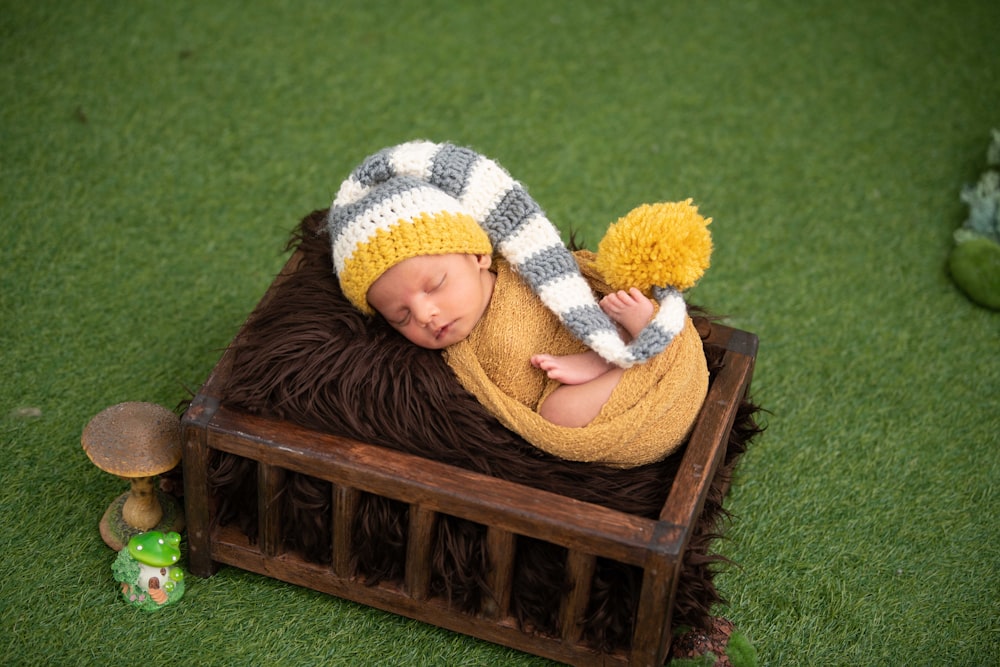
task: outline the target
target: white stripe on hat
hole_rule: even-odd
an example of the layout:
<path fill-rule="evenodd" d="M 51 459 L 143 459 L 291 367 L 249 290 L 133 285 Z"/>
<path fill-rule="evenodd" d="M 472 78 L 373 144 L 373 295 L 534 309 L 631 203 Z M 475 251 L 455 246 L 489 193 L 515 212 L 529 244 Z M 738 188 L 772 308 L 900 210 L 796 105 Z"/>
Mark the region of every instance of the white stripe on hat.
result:
<path fill-rule="evenodd" d="M 426 181 L 430 181 L 434 156 L 440 151 L 441 145 L 428 141 L 412 141 L 398 146 L 391 152 L 390 163 L 396 175 L 406 175 Z"/>
<path fill-rule="evenodd" d="M 659 301 L 660 308 L 656 315 L 653 319 L 657 325 L 672 335 L 678 335 L 686 324 L 687 310 L 687 306 L 682 296 L 679 292 L 672 290 L 668 294 Z"/>
<path fill-rule="evenodd" d="M 556 227 L 540 212 L 532 216 L 520 226 L 512 237 L 503 240 L 498 244 L 497 249 L 512 265 L 522 265 L 531 256 L 553 246 L 562 246 L 563 242 Z"/>
<path fill-rule="evenodd" d="M 507 192 L 514 187 L 515 183 L 514 179 L 493 161 L 481 155 L 470 171 L 469 178 L 461 198 L 462 202 L 474 219 L 478 221 L 481 225 Z"/>
<path fill-rule="evenodd" d="M 601 330 L 588 332 L 583 342 L 591 349 L 607 360 L 616 359 L 615 364 L 622 368 L 627 368 L 633 365 L 636 361 L 624 344 L 616 330 Z"/>
<path fill-rule="evenodd" d="M 580 273 L 568 274 L 547 283 L 538 290 L 538 295 L 543 302 L 560 317 L 574 308 L 588 306 L 595 306 L 596 302 L 589 285 Z"/>
<path fill-rule="evenodd" d="M 333 202 L 333 207 L 341 207 L 350 205 L 355 203 L 364 197 L 371 189 L 363 185 L 352 175 L 344 181 L 343 181 Z"/>

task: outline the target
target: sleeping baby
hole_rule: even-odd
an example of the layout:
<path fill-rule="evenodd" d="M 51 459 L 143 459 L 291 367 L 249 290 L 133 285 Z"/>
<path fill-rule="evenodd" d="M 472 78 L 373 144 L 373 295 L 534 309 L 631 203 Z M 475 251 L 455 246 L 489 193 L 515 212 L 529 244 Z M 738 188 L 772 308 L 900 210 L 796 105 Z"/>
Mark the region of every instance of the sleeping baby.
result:
<path fill-rule="evenodd" d="M 562 458 L 626 467 L 654 462 L 672 453 L 687 437 L 707 392 L 708 374 L 701 341 L 690 320 L 681 292 L 694 284 L 707 267 L 712 245 L 707 224 L 690 202 L 641 206 L 611 226 L 595 253 L 569 251 L 555 227 L 523 187 L 497 163 L 467 148 L 418 140 L 382 150 L 366 159 L 342 184 L 327 216 L 334 268 L 344 294 L 360 311 L 381 317 L 413 344 L 441 351 L 459 380 L 499 421 L 537 447 Z"/>

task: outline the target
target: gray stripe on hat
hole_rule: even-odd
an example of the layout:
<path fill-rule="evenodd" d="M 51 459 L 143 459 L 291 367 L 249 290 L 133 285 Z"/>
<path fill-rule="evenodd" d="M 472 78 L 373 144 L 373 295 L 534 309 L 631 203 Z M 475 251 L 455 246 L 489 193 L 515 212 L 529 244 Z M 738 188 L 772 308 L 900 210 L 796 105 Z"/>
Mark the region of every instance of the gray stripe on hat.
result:
<path fill-rule="evenodd" d="M 558 314 L 569 330 L 582 341 L 589 335 L 599 331 L 617 331 L 613 323 L 597 304 L 574 307 L 566 312 Z"/>
<path fill-rule="evenodd" d="M 408 176 L 399 176 L 374 189 L 359 200 L 346 206 L 331 207 L 328 217 L 327 224 L 331 242 L 335 244 L 342 233 L 352 222 L 383 201 L 399 194 L 419 188 L 426 188 L 427 184 L 422 180 Z"/>
<path fill-rule="evenodd" d="M 665 330 L 654 320 L 645 327 L 628 345 L 628 349 L 638 361 L 645 361 L 662 352 L 672 341 L 676 334 Z"/>
<path fill-rule="evenodd" d="M 505 193 L 501 200 L 487 216 L 483 224 L 494 246 L 513 235 L 523 222 L 536 213 L 541 213 L 541 208 L 520 184 L 516 183 L 513 187 Z"/>
<path fill-rule="evenodd" d="M 432 164 L 429 182 L 455 198 L 459 198 L 466 187 L 474 164 L 482 157 L 470 148 L 460 147 L 450 144 L 444 144 L 434 157 Z"/>
<path fill-rule="evenodd" d="M 578 274 L 579 268 L 574 258 L 564 245 L 550 246 L 528 257 L 517 267 L 517 271 L 533 289 L 537 292 L 540 287 L 556 279 Z"/>

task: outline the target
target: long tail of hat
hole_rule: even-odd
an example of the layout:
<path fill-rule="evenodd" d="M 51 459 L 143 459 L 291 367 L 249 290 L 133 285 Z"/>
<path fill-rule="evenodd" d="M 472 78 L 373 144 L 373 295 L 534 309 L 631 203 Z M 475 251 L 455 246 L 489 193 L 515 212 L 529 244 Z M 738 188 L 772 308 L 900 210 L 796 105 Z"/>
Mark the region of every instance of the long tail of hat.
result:
<path fill-rule="evenodd" d="M 666 348 L 685 325 L 686 305 L 680 293 L 674 288 L 652 288 L 652 294 L 661 307 L 653 320 L 628 345 L 622 341 L 613 322 L 601 309 L 572 254 L 562 241 L 558 231 L 524 187 L 494 161 L 468 148 L 425 141 L 415 141 L 384 149 L 365 160 L 342 185 L 332 206 L 349 206 L 359 201 L 375 186 L 395 177 L 406 176 L 427 182 L 455 198 L 484 228 L 496 252 L 503 256 L 574 336 L 610 363 L 626 368 L 651 358 Z"/>

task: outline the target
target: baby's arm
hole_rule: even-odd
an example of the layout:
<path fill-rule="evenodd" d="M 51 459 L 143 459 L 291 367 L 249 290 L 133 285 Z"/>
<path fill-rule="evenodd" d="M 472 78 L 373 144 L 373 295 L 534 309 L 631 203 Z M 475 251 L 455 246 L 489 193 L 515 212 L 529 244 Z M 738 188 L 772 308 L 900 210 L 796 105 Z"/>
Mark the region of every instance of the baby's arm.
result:
<path fill-rule="evenodd" d="M 563 384 L 548 395 L 539 409 L 539 414 L 554 424 L 570 427 L 581 427 L 590 423 L 599 413 L 613 392 L 624 371 L 608 362 L 592 350 L 578 354 L 559 356 L 537 354 L 531 357 L 532 365 L 546 372 L 548 377 Z M 648 323 L 655 309 L 654 303 L 635 288 L 627 291 L 619 291 L 608 295 L 599 303 L 603 311 L 631 337 L 635 337 Z"/>
<path fill-rule="evenodd" d="M 576 385 L 585 383 L 595 379 L 614 367 L 593 351 L 573 355 L 557 356 L 545 354 L 537 354 L 531 357 L 532 366 L 545 371 L 549 378 L 568 385 Z M 654 311 L 654 304 L 638 290 L 633 288 L 628 291 L 611 292 L 600 301 L 600 306 L 612 320 L 620 326 L 631 336 L 636 336 L 648 323 Z"/>

